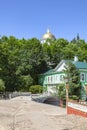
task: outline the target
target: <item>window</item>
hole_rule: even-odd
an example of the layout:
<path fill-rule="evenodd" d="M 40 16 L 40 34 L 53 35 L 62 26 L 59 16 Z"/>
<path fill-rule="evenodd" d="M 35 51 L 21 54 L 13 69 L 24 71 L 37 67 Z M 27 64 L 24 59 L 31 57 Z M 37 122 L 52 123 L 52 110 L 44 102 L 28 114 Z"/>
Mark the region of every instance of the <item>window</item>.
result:
<path fill-rule="evenodd" d="M 52 81 L 52 76 L 48 76 L 48 83 L 51 83 Z"/>
<path fill-rule="evenodd" d="M 48 84 L 50 80 L 50 77 L 48 77 Z"/>
<path fill-rule="evenodd" d="M 57 74 L 56 76 L 56 81 L 57 79 Z"/>
<path fill-rule="evenodd" d="M 52 81 L 52 75 L 51 77 L 51 83 Z"/>
<path fill-rule="evenodd" d="M 86 83 L 87 81 L 87 72 L 86 74 Z"/>
<path fill-rule="evenodd" d="M 60 81 L 63 81 L 64 79 L 64 75 L 60 75 Z"/>
<path fill-rule="evenodd" d="M 85 74 L 83 73 L 81 73 L 81 81 L 85 81 Z"/>

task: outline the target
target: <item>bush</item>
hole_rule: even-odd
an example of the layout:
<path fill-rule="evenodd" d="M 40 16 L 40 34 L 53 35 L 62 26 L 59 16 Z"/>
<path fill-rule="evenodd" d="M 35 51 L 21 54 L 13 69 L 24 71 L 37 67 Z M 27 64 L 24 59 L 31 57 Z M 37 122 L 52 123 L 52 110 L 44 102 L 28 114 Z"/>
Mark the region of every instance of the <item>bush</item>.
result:
<path fill-rule="evenodd" d="M 72 95 L 70 98 L 74 100 L 78 100 L 79 97 L 75 95 Z"/>
<path fill-rule="evenodd" d="M 42 93 L 43 89 L 43 87 L 39 85 L 33 85 L 32 87 L 31 85 L 29 91 L 34 94 L 41 93 Z"/>

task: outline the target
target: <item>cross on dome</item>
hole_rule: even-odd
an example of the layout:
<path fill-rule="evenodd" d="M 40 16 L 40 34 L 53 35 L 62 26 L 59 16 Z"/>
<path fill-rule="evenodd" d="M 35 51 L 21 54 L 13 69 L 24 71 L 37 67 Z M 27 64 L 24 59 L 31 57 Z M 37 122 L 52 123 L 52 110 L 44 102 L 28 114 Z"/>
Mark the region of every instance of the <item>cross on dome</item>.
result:
<path fill-rule="evenodd" d="M 54 35 L 51 33 L 49 28 L 48 28 L 46 33 L 43 35 L 41 39 L 41 43 L 45 43 L 47 39 L 55 40 L 56 39 Z"/>
<path fill-rule="evenodd" d="M 47 32 L 48 33 L 50 33 L 50 29 L 48 27 Z"/>

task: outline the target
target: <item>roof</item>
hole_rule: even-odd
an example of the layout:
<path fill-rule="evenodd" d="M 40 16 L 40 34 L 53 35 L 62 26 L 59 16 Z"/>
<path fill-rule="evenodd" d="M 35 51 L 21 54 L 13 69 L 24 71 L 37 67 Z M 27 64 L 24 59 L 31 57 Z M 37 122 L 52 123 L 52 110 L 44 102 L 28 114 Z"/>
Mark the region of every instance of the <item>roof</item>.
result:
<path fill-rule="evenodd" d="M 87 69 L 87 62 L 74 61 L 71 62 L 79 69 Z"/>
<path fill-rule="evenodd" d="M 42 36 L 42 40 L 51 39 L 55 40 L 56 39 L 54 35 L 51 33 L 49 29 L 48 29 L 46 33 Z"/>
<path fill-rule="evenodd" d="M 60 68 L 63 63 L 71 62 L 77 67 L 75 68 L 82 69 L 87 69 L 87 62 L 74 61 L 70 60 L 63 60 L 53 69 L 49 70 L 46 72 L 40 75 L 47 75 L 56 73 L 60 73 L 56 70 L 58 70 L 58 68 Z M 60 72 L 61 72 L 61 71 L 60 70 Z"/>
<path fill-rule="evenodd" d="M 46 72 L 40 75 L 44 75 L 56 73 L 57 72 L 53 69 L 50 69 L 52 70 L 49 70 Z"/>
<path fill-rule="evenodd" d="M 63 60 L 56 66 L 55 70 L 56 70 L 64 63 L 70 62 L 74 64 L 76 67 L 76 68 L 81 69 L 87 69 L 87 62 L 76 61 L 68 60 Z"/>

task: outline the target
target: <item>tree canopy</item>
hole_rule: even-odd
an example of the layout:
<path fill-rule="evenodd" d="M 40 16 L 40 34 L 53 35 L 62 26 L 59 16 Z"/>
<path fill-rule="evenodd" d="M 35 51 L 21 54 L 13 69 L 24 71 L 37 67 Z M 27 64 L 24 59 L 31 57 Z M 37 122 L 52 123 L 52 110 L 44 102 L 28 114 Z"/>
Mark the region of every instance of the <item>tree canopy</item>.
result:
<path fill-rule="evenodd" d="M 6 36 L 2 36 L 0 39 L 0 79 L 2 79 L 4 83 L 5 87 L 5 91 L 18 91 L 23 90 L 27 91 L 31 85 L 34 85 L 38 83 L 38 74 L 40 74 L 46 71 L 51 68 L 53 68 L 63 59 L 69 60 L 73 60 L 73 59 L 75 55 L 78 56 L 79 61 L 87 61 L 87 43 L 83 40 L 78 37 L 78 38 L 69 42 L 68 40 L 62 38 L 54 40 L 54 41 L 49 40 L 49 44 L 50 43 L 49 45 L 47 40 L 44 44 L 41 44 L 39 40 L 37 38 L 25 39 L 19 39 L 13 36 L 8 37 Z"/>
<path fill-rule="evenodd" d="M 67 78 L 67 82 L 69 86 L 69 92 L 70 96 L 75 95 L 80 96 L 80 72 L 79 71 L 73 63 L 69 61 L 69 62 L 66 63 L 64 71 L 65 73 L 65 78 Z"/>

